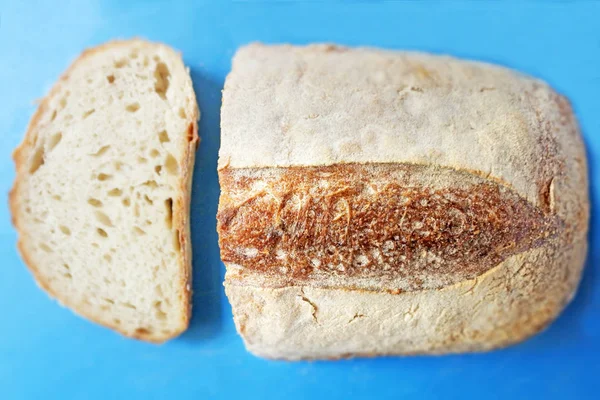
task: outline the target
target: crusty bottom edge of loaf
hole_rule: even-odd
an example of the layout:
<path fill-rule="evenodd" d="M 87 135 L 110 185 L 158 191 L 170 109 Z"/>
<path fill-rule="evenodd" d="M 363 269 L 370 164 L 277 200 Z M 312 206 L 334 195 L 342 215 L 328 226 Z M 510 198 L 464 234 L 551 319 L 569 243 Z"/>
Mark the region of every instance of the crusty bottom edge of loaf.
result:
<path fill-rule="evenodd" d="M 583 239 L 557 252 L 553 249 L 535 249 L 513 257 L 477 278 L 441 289 L 396 294 L 358 290 L 317 288 L 306 286 L 290 286 L 282 288 L 268 288 L 247 286 L 238 278 L 230 278 L 225 281 L 226 292 L 232 306 L 236 327 L 249 351 L 255 355 L 269 359 L 292 360 L 331 360 L 355 357 L 433 355 L 482 352 L 502 348 L 524 341 L 548 327 L 560 314 L 573 298 L 579 283 L 587 249 L 587 241 Z"/>
<path fill-rule="evenodd" d="M 246 347 L 249 352 L 258 357 L 274 361 L 332 361 L 347 360 L 357 358 L 398 357 L 398 358 L 418 356 L 423 357 L 437 357 L 461 354 L 476 354 L 499 350 L 513 346 L 528 340 L 548 329 L 560 314 L 559 314 L 534 330 L 528 333 L 527 335 L 505 343 L 499 343 L 493 346 L 477 349 L 473 349 L 449 351 L 438 351 L 434 350 L 428 351 L 403 352 L 393 353 L 363 353 L 359 352 L 342 354 L 329 357 L 310 356 L 290 357 L 275 355 L 265 352 L 260 349 L 254 349 L 246 344 Z"/>

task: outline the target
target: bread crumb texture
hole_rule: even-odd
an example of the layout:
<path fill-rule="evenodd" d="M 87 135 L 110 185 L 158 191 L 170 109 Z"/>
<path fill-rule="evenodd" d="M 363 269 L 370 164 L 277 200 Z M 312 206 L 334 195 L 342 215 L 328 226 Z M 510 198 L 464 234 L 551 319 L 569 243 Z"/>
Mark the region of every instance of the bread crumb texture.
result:
<path fill-rule="evenodd" d="M 189 200 L 188 186 L 193 166 L 193 151 L 197 142 L 196 125 L 198 114 L 190 78 L 178 54 L 166 46 L 137 40 L 110 43 L 85 51 L 54 86 L 33 117 L 24 140 L 14 155 L 18 174 L 10 198 L 13 220 L 19 234 L 18 247 L 40 286 L 61 302 L 80 314 L 129 336 L 159 342 L 178 334 L 187 327 L 189 312 L 189 249 L 182 243 L 189 231 L 187 212 Z M 190 124 L 194 134 L 190 141 L 187 136 Z"/>

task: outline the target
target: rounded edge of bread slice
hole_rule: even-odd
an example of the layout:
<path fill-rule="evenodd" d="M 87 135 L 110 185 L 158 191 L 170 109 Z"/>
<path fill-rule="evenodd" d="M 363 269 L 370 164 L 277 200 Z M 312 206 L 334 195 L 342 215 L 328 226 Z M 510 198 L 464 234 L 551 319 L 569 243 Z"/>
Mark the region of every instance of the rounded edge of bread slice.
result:
<path fill-rule="evenodd" d="M 166 45 L 135 38 L 128 40 L 115 40 L 84 51 L 63 74 L 40 104 L 30 121 L 23 141 L 12 153 L 17 173 L 9 198 L 12 222 L 18 233 L 18 250 L 39 286 L 60 303 L 83 317 L 130 337 L 156 343 L 175 337 L 187 329 L 191 313 L 191 271 L 192 261 L 189 210 L 195 153 L 199 142 L 198 131 L 199 112 L 189 72 L 179 54 Z M 146 219 L 147 228 L 120 219 L 129 212 Z M 166 248 L 170 245 L 174 248 L 159 263 L 155 256 L 157 247 Z M 153 196 L 153 192 L 171 195 L 161 204 Z M 98 168 L 84 168 L 90 156 Z M 149 126 L 165 128 L 154 133 Z M 58 212 L 71 206 L 74 212 Z M 135 101 L 135 95 L 148 95 Z M 133 143 L 140 145 L 137 149 L 128 146 Z M 104 190 L 104 198 L 96 195 Z M 162 217 L 166 226 L 158 224 Z M 135 155 L 137 163 L 129 162 Z M 133 88 L 139 84 L 139 94 Z"/>

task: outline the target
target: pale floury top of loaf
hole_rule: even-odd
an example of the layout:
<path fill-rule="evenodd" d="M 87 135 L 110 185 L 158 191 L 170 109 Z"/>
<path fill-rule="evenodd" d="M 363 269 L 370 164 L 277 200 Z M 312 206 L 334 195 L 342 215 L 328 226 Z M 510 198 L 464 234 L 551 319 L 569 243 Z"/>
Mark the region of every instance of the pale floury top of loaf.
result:
<path fill-rule="evenodd" d="M 387 51 L 363 48 L 351 49 L 330 45 L 293 46 L 252 44 L 239 50 L 233 60 L 232 71 L 225 84 L 221 122 L 222 132 L 219 168 L 331 165 L 337 163 L 412 163 L 424 165 L 436 165 L 469 171 L 503 182 L 535 205 L 560 199 L 560 204 L 552 204 L 564 219 L 573 216 L 576 198 L 586 187 L 586 169 L 583 144 L 580 137 L 569 132 L 575 124 L 568 101 L 543 82 L 498 66 L 420 53 Z"/>

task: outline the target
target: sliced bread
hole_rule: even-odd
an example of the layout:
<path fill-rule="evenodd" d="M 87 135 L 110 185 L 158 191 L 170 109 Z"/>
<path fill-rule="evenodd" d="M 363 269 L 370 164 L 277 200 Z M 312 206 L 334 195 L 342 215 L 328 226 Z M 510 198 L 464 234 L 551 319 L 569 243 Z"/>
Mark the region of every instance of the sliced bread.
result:
<path fill-rule="evenodd" d="M 9 198 L 14 223 L 18 233 L 18 249 L 39 285 L 60 302 L 82 316 L 118 331 L 124 335 L 154 342 L 161 342 L 177 335 L 187 328 L 190 314 L 191 254 L 189 220 L 189 206 L 195 151 L 198 143 L 197 124 L 199 113 L 189 73 L 179 54 L 164 45 L 136 39 L 111 42 L 85 51 L 71 66 L 42 101 L 31 121 L 23 142 L 15 151 L 16 179 Z"/>

